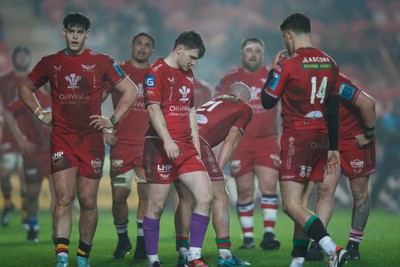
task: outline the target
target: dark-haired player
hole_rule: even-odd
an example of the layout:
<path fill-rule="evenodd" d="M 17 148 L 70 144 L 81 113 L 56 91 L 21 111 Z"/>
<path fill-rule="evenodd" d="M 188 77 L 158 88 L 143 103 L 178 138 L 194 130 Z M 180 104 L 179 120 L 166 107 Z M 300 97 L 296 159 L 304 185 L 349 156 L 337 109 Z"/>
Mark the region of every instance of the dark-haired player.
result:
<path fill-rule="evenodd" d="M 157 60 L 149 69 L 145 78 L 145 105 L 148 111 L 151 123 L 146 135 L 144 150 L 144 164 L 148 188 L 148 199 L 143 223 L 146 251 L 149 261 L 149 266 L 160 266 L 158 255 L 158 246 L 161 215 L 164 209 L 171 183 L 178 179 L 189 189 L 195 199 L 195 203 L 190 221 L 190 242 L 189 253 L 184 264 L 188 266 L 209 266 L 201 257 L 201 250 L 209 219 L 212 200 L 212 193 L 211 184 L 204 166 L 200 157 L 200 146 L 197 127 L 196 114 L 193 98 L 195 78 L 191 69 L 195 66 L 198 60 L 204 56 L 205 48 L 201 36 L 194 31 L 182 32 L 175 42 L 173 49 L 166 58 Z"/>
<path fill-rule="evenodd" d="M 262 195 L 261 204 L 261 209 L 263 217 L 264 234 L 260 246 L 264 249 L 279 249 L 280 243 L 275 237 L 275 224 L 277 219 L 278 203 L 277 189 L 278 173 L 277 158 L 279 154 L 277 116 L 277 108 L 267 111 L 261 106 L 261 90 L 267 78 L 270 68 L 264 65 L 264 42 L 258 38 L 252 37 L 246 39 L 242 42 L 241 49 L 241 55 L 243 63 L 242 67 L 233 69 L 223 77 L 216 89 L 218 95 L 226 94 L 231 84 L 235 82 L 243 82 L 248 85 L 251 91 L 251 104 L 254 113 L 253 118 L 241 140 L 231 160 L 231 174 L 235 179 L 238 194 L 237 205 L 237 211 L 243 234 L 243 243 L 240 248 L 244 249 L 255 247 L 253 230 L 254 222 L 254 200 L 255 186 L 254 175 L 258 180 L 258 186 Z"/>
<path fill-rule="evenodd" d="M 143 220 L 145 207 L 147 199 L 147 189 L 143 164 L 143 158 L 144 136 L 149 124 L 149 118 L 146 110 L 144 106 L 143 91 L 143 85 L 145 74 L 150 65 L 149 61 L 154 49 L 154 40 L 148 33 L 140 33 L 133 37 L 131 48 L 131 59 L 120 63 L 120 66 L 130 79 L 138 86 L 139 96 L 132 109 L 118 126 L 110 133 L 105 133 L 105 143 L 111 146 L 110 156 L 111 166 L 110 173 L 112 189 L 112 210 L 114 221 L 118 236 L 118 244 L 112 256 L 118 258 L 124 257 L 126 253 L 130 251 L 131 245 L 128 234 L 128 216 L 129 212 L 127 200 L 131 191 L 132 180 L 135 180 L 137 184 L 138 202 L 137 215 L 137 238 L 136 247 L 134 255 L 134 259 L 141 259 L 146 258 L 143 230 Z M 121 96 L 120 92 L 111 87 L 110 90 L 105 90 L 103 96 L 104 100 L 111 93 L 114 108 L 116 107 Z"/>
<path fill-rule="evenodd" d="M 289 56 L 283 57 L 283 51 L 279 52 L 274 60 L 273 69 L 270 73 L 262 93 L 262 104 L 267 109 L 272 108 L 281 98 L 282 108 L 283 130 L 281 138 L 281 150 L 280 154 L 281 164 L 279 173 L 280 187 L 284 212 L 293 220 L 295 224 L 291 267 L 302 266 L 304 262 L 310 238 L 314 239 L 323 249 L 329 257 L 328 266 L 341 266 L 347 262 L 347 251 L 336 244 L 329 235 L 320 219 L 306 208 L 315 182 L 322 182 L 326 165 L 328 164 L 328 173 L 335 171 L 339 164 L 338 141 L 338 123 L 339 105 L 338 92 L 335 86 L 339 71 L 337 66 L 333 59 L 323 52 L 312 45 L 310 36 L 311 24 L 308 17 L 300 13 L 295 13 L 286 18 L 282 23 L 280 27 Z"/>
<path fill-rule="evenodd" d="M 30 110 L 45 124 L 52 124 L 53 128 L 51 136 L 51 166 L 55 195 L 55 204 L 53 216 L 56 258 L 56 266 L 68 266 L 68 248 L 72 225 L 71 214 L 72 203 L 76 191 L 80 206 L 79 233 L 80 237 L 77 256 L 77 266 L 89 266 L 89 258 L 98 218 L 97 197 L 104 159 L 105 150 L 102 131 L 106 128 L 110 129 L 121 121 L 132 106 L 137 96 L 137 88 L 111 57 L 85 48 L 85 41 L 89 37 L 90 19 L 84 15 L 79 13 L 70 13 L 63 20 L 63 35 L 66 40 L 66 48 L 56 53 L 42 58 L 29 75 L 25 82 L 19 88 L 19 94 L 21 99 Z M 113 115 L 109 118 L 101 116 L 101 105 L 103 90 L 107 83 L 111 83 L 122 95 Z M 52 105 L 52 111 L 48 112 L 42 108 L 33 93 L 46 82 L 50 82 Z"/>

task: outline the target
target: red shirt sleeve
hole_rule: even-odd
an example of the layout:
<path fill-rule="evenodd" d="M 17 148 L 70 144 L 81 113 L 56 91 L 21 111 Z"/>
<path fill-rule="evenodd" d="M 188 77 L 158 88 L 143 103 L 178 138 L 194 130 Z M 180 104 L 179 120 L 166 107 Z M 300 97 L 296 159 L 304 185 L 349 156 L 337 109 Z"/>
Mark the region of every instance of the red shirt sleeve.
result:
<path fill-rule="evenodd" d="M 161 92 L 162 86 L 162 80 L 160 77 L 160 71 L 154 72 L 150 69 L 149 69 L 145 76 L 144 93 L 144 97 L 145 107 L 150 104 L 161 104 L 162 98 Z"/>
<path fill-rule="evenodd" d="M 106 62 L 104 65 L 105 69 L 105 73 L 104 73 L 106 80 L 107 80 L 114 86 L 116 85 L 124 79 L 126 75 L 117 62 L 112 58 L 108 56 L 106 56 Z"/>
<path fill-rule="evenodd" d="M 286 58 L 284 58 L 280 60 L 272 71 L 271 77 L 266 88 L 266 93 L 275 98 L 279 98 L 280 96 L 283 92 L 289 79 L 289 69 L 290 67 Z"/>
<path fill-rule="evenodd" d="M 48 77 L 48 66 L 50 65 L 48 62 L 48 57 L 43 57 L 30 73 L 28 76 L 28 80 L 30 81 L 32 85 L 38 88 L 44 85 L 49 80 Z"/>
<path fill-rule="evenodd" d="M 240 115 L 233 125 L 234 126 L 236 126 L 240 130 L 243 135 L 245 131 L 252 118 L 252 113 L 253 115 L 252 109 L 250 106 L 246 105 L 245 104 L 241 110 L 241 114 Z"/>

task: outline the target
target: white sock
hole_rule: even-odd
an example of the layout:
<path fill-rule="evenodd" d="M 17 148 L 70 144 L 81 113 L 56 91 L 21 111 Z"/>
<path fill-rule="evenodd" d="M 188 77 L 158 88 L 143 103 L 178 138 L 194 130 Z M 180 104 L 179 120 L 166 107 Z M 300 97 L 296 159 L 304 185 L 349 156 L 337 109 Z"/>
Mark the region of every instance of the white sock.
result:
<path fill-rule="evenodd" d="M 305 258 L 303 257 L 293 257 L 291 263 L 289 267 L 302 267 L 305 260 Z"/>
<path fill-rule="evenodd" d="M 232 258 L 232 254 L 230 250 L 228 249 L 219 249 L 219 257 L 220 257 L 225 260 L 231 260 Z"/>
<path fill-rule="evenodd" d="M 188 261 L 192 261 L 192 260 L 201 258 L 201 248 L 194 247 L 190 247 L 189 249 L 189 253 L 187 257 Z"/>
<path fill-rule="evenodd" d="M 151 265 L 153 262 L 159 261 L 158 254 L 154 255 L 148 255 L 148 258 Z"/>
<path fill-rule="evenodd" d="M 64 252 L 61 252 L 56 255 L 58 256 L 67 257 L 68 259 L 68 253 Z"/>
<path fill-rule="evenodd" d="M 331 257 L 334 255 L 337 245 L 331 238 L 330 236 L 326 236 L 322 238 L 318 243 L 320 246 L 329 257 Z"/>

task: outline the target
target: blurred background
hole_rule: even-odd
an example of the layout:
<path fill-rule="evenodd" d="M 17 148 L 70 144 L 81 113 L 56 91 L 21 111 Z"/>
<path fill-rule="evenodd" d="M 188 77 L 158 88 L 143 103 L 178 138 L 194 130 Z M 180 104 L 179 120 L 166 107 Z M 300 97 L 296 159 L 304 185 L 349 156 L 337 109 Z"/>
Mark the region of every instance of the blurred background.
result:
<path fill-rule="evenodd" d="M 269 65 L 275 54 L 284 47 L 279 28 L 282 19 L 294 12 L 303 12 L 311 18 L 313 43 L 335 59 L 343 72 L 375 99 L 378 117 L 377 138 L 377 172 L 372 178 L 371 184 L 380 179 L 382 163 L 386 160 L 385 153 L 388 146 L 393 150 L 397 161 L 383 174 L 390 176 L 379 196 L 377 207 L 385 208 L 392 212 L 399 212 L 399 186 L 398 172 L 400 164 L 399 126 L 400 66 L 400 0 L 311 0 L 307 1 L 273 0 L 148 0 L 144 1 L 124 0 L 0 0 L 0 77 L 12 69 L 10 54 L 16 45 L 26 45 L 32 50 L 33 58 L 32 67 L 43 55 L 51 54 L 66 47 L 61 34 L 63 17 L 69 12 L 78 11 L 88 15 L 92 22 L 91 32 L 87 45 L 91 49 L 108 54 L 118 60 L 126 60 L 130 58 L 130 46 L 132 37 L 142 31 L 150 33 L 156 41 L 152 62 L 159 57 L 164 57 L 171 51 L 175 39 L 184 30 L 196 30 L 203 36 L 207 50 L 205 55 L 194 71 L 197 77 L 208 82 L 213 88 L 228 70 L 241 65 L 240 44 L 245 37 L 254 36 L 261 38 L 266 43 L 265 64 Z M 351 199 L 348 193 L 347 179 L 342 179 L 342 187 L 338 189 L 337 200 L 339 205 L 351 206 Z M 111 203 L 110 194 L 109 178 L 105 176 L 99 200 L 102 207 L 109 207 Z M 18 196 L 18 179 L 14 179 L 15 190 Z M 131 194 L 131 202 L 135 203 L 136 194 Z M 43 198 L 49 195 L 45 186 Z M 42 208 L 46 206 L 47 201 L 41 201 Z M 108 175 L 108 165 L 103 172 Z M 0 208 L 4 205 L 0 197 Z M 105 106 L 106 113 L 109 106 Z"/>

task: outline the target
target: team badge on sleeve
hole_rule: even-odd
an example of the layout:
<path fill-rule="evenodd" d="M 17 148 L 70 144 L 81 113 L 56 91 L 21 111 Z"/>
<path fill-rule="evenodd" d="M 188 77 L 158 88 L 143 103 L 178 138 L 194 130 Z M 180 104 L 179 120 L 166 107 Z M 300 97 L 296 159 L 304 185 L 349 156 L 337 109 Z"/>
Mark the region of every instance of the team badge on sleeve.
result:
<path fill-rule="evenodd" d="M 121 76 L 123 75 L 123 72 L 121 68 L 115 60 L 113 64 L 112 65 L 112 66 L 120 77 Z"/>
<path fill-rule="evenodd" d="M 145 81 L 146 88 L 154 88 L 155 84 L 155 79 L 153 75 L 151 74 L 150 74 L 146 76 Z"/>
<path fill-rule="evenodd" d="M 355 88 L 343 82 L 339 90 L 339 95 L 345 99 L 347 100 L 351 100 L 356 90 L 355 89 Z"/>
<path fill-rule="evenodd" d="M 280 79 L 280 75 L 278 74 L 274 71 L 271 79 L 268 85 L 271 90 L 275 90 L 278 83 Z"/>

